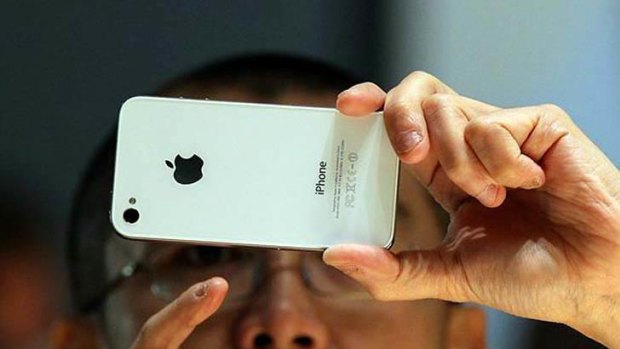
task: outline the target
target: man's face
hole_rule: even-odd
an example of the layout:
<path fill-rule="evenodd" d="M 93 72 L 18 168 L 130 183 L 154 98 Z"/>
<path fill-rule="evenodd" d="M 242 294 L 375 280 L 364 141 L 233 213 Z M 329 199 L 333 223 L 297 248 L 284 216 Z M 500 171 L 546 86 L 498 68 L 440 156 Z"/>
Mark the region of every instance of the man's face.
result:
<path fill-rule="evenodd" d="M 226 307 L 198 327 L 183 347 L 188 348 L 379 348 L 441 348 L 444 341 L 449 306 L 442 301 L 428 300 L 409 302 L 387 302 L 319 296 L 308 288 L 300 270 L 307 261 L 320 261 L 320 252 L 306 252 L 260 250 L 259 254 L 271 265 L 276 265 L 261 282 L 253 295 L 232 307 Z M 147 277 L 133 277 L 109 297 L 104 309 L 106 331 L 113 348 L 128 348 L 144 322 L 167 304 L 152 290 L 154 282 Z M 443 229 L 429 199 L 413 177 L 401 170 L 395 242 L 392 251 L 434 247 L 440 242 Z M 337 93 L 329 92 L 324 93 L 292 90 L 270 101 L 261 100 L 239 88 L 221 88 L 208 92 L 190 88 L 186 90 L 173 91 L 168 95 L 219 100 L 334 107 Z M 107 264 L 111 274 L 117 273 L 126 259 L 155 254 L 161 251 L 171 251 L 178 256 L 196 256 L 197 247 L 170 243 L 148 243 L 125 241 L 114 235 L 106 246 Z M 210 256 L 227 254 L 222 249 L 209 247 Z M 169 262 L 181 261 L 184 257 Z"/>

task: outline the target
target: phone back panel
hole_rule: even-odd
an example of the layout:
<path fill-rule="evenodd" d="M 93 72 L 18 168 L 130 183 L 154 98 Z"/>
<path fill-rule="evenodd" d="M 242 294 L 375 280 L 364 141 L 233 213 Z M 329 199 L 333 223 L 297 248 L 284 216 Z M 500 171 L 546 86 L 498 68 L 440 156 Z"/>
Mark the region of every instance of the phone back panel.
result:
<path fill-rule="evenodd" d="M 251 246 L 255 245 L 299 249 L 322 249 L 335 244 L 349 242 L 389 247 L 393 238 L 398 175 L 398 160 L 387 138 L 381 112 L 355 118 L 342 115 L 334 109 L 147 97 L 134 97 L 125 102 L 120 110 L 111 220 L 116 230 L 126 238 L 182 241 L 200 243 Z M 130 208 L 140 213 L 136 222 L 128 223 L 127 218 Z"/>

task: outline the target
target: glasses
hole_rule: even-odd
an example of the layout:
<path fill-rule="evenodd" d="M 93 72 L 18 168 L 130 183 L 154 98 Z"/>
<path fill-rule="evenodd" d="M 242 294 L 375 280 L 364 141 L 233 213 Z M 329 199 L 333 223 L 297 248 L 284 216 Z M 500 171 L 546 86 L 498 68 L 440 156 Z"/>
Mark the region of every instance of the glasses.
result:
<path fill-rule="evenodd" d="M 167 303 L 176 298 L 192 285 L 215 276 L 223 277 L 229 284 L 229 292 L 222 307 L 242 303 L 252 297 L 263 282 L 274 274 L 283 270 L 294 269 L 299 273 L 305 286 L 315 295 L 323 298 L 351 300 L 369 300 L 373 298 L 357 282 L 322 261 L 321 252 L 300 252 L 294 263 L 285 264 L 276 262 L 278 254 L 270 250 L 254 248 L 230 248 L 207 246 L 179 245 L 171 245 L 154 250 L 138 261 L 127 260 L 97 302 L 90 307 L 100 306 L 107 296 L 132 277 L 142 274 L 149 280 L 151 294 Z"/>

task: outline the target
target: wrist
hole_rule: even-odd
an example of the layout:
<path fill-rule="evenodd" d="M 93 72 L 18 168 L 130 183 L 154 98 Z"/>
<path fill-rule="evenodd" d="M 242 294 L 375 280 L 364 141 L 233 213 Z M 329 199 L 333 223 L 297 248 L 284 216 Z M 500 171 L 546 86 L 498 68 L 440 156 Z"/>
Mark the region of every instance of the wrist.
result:
<path fill-rule="evenodd" d="M 620 330 L 620 302 L 614 299 L 607 299 L 602 306 L 596 307 L 584 307 L 583 309 L 589 313 L 584 314 L 568 325 L 583 334 L 611 349 L 620 349 L 620 337 L 618 334 Z"/>
<path fill-rule="evenodd" d="M 584 335 L 601 344 L 608 348 L 613 349 L 620 349 L 620 340 L 618 337 L 618 327 L 611 328 L 595 327 L 586 329 L 574 328 L 578 331 Z"/>

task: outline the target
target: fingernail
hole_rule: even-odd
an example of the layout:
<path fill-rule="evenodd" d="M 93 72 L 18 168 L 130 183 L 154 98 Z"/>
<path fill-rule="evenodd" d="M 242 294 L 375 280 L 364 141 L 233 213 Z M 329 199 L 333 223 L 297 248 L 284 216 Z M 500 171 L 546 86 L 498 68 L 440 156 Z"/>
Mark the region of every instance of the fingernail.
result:
<path fill-rule="evenodd" d="M 359 274 L 361 271 L 360 267 L 355 265 L 333 265 L 333 267 L 337 268 L 337 269 L 346 274 L 349 275 Z"/>
<path fill-rule="evenodd" d="M 523 186 L 524 189 L 529 190 L 539 188 L 542 186 L 544 180 L 542 178 L 538 177 L 537 177 L 533 179 L 528 183 L 524 185 Z"/>
<path fill-rule="evenodd" d="M 339 270 L 340 271 L 348 275 L 358 273 L 360 270 L 359 266 L 347 262 L 337 261 L 339 260 L 334 261 L 329 258 L 323 258 L 324 262 L 328 265 Z M 331 253 L 331 249 L 325 252 L 327 254 Z"/>
<path fill-rule="evenodd" d="M 495 203 L 497 195 L 498 189 L 498 187 L 494 184 L 490 184 L 478 195 L 478 199 L 482 201 L 484 204 L 488 205 L 492 205 Z"/>
<path fill-rule="evenodd" d="M 351 87 L 343 91 L 338 94 L 337 98 L 339 98 L 343 95 L 353 92 L 354 92 L 356 87 L 354 86 L 352 87 Z"/>
<path fill-rule="evenodd" d="M 329 263 L 325 262 L 329 265 L 337 269 L 343 273 L 357 279 L 362 278 L 366 278 L 373 277 L 377 276 L 375 271 L 368 267 L 357 263 L 343 262 Z"/>
<path fill-rule="evenodd" d="M 207 295 L 208 287 L 208 282 L 204 282 L 198 286 L 194 292 L 194 295 L 196 299 L 200 299 Z"/>
<path fill-rule="evenodd" d="M 414 149 L 423 139 L 423 135 L 418 131 L 411 131 L 400 134 L 396 140 L 395 146 L 396 150 L 399 154 L 403 154 L 408 152 Z"/>

